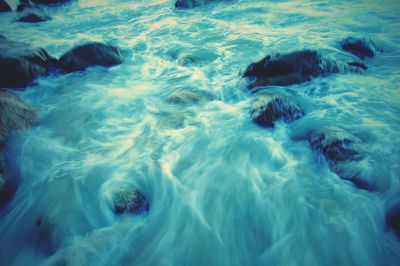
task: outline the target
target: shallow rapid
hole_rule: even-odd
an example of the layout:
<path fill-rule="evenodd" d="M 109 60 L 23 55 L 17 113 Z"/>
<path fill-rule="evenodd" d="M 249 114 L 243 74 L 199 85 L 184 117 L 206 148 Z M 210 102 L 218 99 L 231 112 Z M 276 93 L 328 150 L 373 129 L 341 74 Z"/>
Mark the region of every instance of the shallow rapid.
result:
<path fill-rule="evenodd" d="M 13 133 L 5 148 L 5 160 L 19 180 L 17 192 L 0 213 L 0 265 L 333 265 L 400 265 L 400 240 L 385 223 L 385 211 L 400 200 L 400 6 L 395 0 L 371 1 L 268 1 L 242 0 L 213 3 L 191 9 L 175 9 L 173 1 L 163 0 L 120 1 L 104 0 L 79 0 L 66 5 L 45 8 L 52 19 L 43 23 L 23 24 L 14 22 L 13 14 L 1 14 L 0 19 L 0 34 L 44 48 L 52 55 L 59 57 L 73 46 L 87 42 L 98 41 L 118 46 L 124 59 L 122 64 L 110 68 L 92 67 L 80 72 L 42 77 L 26 89 L 14 92 L 38 111 L 39 121 L 33 128 Z M 370 37 L 381 49 L 374 58 L 366 59 L 369 68 L 362 73 L 333 74 L 290 86 L 276 86 L 262 89 L 290 96 L 304 108 L 305 116 L 291 123 L 277 122 L 273 128 L 262 128 L 251 120 L 250 107 L 255 95 L 249 92 L 247 80 L 242 77 L 247 66 L 270 53 L 314 49 L 339 60 L 359 60 L 339 47 L 340 40 L 350 36 Z M 341 179 L 331 168 L 327 160 L 305 141 L 296 140 L 296 135 L 311 128 L 321 128 L 334 125 L 358 137 L 363 158 L 357 165 L 365 178 L 374 185 L 374 191 L 359 189 L 350 181 Z M 121 184 L 135 186 L 149 201 L 148 212 L 136 215 L 112 213 L 110 192 Z M 197 96 L 187 102 L 171 98 L 172 93 L 195 90 Z"/>

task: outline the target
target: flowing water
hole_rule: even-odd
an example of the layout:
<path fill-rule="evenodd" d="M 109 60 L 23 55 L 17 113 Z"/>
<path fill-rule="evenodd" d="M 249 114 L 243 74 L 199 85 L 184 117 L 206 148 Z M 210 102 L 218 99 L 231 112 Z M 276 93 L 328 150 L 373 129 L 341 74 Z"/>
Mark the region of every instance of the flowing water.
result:
<path fill-rule="evenodd" d="M 33 128 L 14 133 L 6 148 L 6 161 L 19 180 L 18 190 L 1 214 L 0 265 L 400 265 L 400 241 L 385 224 L 385 210 L 400 198 L 400 52 L 400 4 L 397 0 L 369 1 L 267 1 L 244 0 L 221 2 L 187 10 L 174 10 L 173 1 L 161 0 L 120 1 L 104 0 L 80 0 L 64 6 L 47 8 L 52 21 L 31 24 L 15 23 L 15 14 L 1 14 L 0 19 L 0 34 L 44 48 L 53 56 L 60 56 L 75 45 L 91 41 L 99 41 L 119 45 L 125 63 L 111 68 L 93 67 L 81 72 L 45 77 L 17 95 L 38 110 L 39 122 Z M 269 53 L 293 51 L 305 48 L 317 49 L 328 56 L 343 60 L 356 60 L 340 49 L 338 43 L 347 36 L 371 37 L 381 49 L 376 57 L 367 61 L 369 69 L 361 74 L 335 74 L 295 86 L 268 88 L 291 96 L 302 105 L 308 115 L 290 125 L 279 121 L 273 129 L 260 128 L 249 117 L 251 101 L 256 96 L 248 92 L 241 76 L 248 65 Z M 358 189 L 350 182 L 339 178 L 322 156 L 311 149 L 307 142 L 294 140 L 293 136 L 305 129 L 334 126 L 352 133 L 361 140 L 360 150 L 364 157 L 358 164 L 364 177 L 376 187 L 373 191 Z M 132 184 L 144 194 L 150 205 L 148 214 L 115 216 L 110 207 L 110 190 L 121 184 Z M 169 94 L 178 90 L 194 90 L 212 99 L 193 104 L 177 104 L 167 100 Z"/>

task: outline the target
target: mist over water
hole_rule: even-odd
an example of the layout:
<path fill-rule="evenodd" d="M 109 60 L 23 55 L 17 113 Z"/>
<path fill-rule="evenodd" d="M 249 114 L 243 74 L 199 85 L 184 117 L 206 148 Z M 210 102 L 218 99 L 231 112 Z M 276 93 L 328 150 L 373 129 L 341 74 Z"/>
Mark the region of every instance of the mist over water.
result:
<path fill-rule="evenodd" d="M 15 23 L 13 14 L 1 14 L 0 19 L 0 34 L 44 48 L 51 54 L 58 57 L 74 46 L 90 41 L 99 41 L 118 45 L 124 57 L 123 64 L 110 68 L 93 67 L 81 72 L 42 78 L 18 95 L 38 111 L 39 122 L 32 128 L 14 133 L 8 142 L 5 153 L 7 164 L 19 179 L 18 191 L 0 214 L 0 265 L 400 265 L 400 240 L 385 225 L 385 210 L 400 199 L 400 52 L 400 4 L 396 1 L 269 1 L 239 0 L 229 3 L 223 2 L 186 10 L 175 10 L 172 1 L 103 1 L 81 0 L 67 5 L 46 9 L 53 19 L 44 23 L 27 24 Z M 338 43 L 347 36 L 370 37 L 383 50 L 367 62 L 369 69 L 361 74 L 337 74 L 318 78 L 300 85 L 267 88 L 292 97 L 302 105 L 307 115 L 291 124 L 279 122 L 271 129 L 258 127 L 250 118 L 250 105 L 255 96 L 246 89 L 247 82 L 241 76 L 248 65 L 273 52 L 283 53 L 307 48 L 320 50 L 324 55 L 344 61 L 356 61 L 355 57 L 341 50 Z M 373 191 L 359 189 L 333 172 L 322 155 L 312 150 L 306 141 L 299 141 L 295 138 L 310 129 L 333 126 L 348 131 L 360 139 L 360 150 L 364 160 L 353 166 L 375 187 Z M 112 211 L 110 194 L 115 187 L 128 184 L 137 187 L 149 201 L 150 207 L 148 214 L 116 216 Z M 167 100 L 170 93 L 182 90 L 198 90 L 209 98 L 194 104 L 178 104 Z"/>

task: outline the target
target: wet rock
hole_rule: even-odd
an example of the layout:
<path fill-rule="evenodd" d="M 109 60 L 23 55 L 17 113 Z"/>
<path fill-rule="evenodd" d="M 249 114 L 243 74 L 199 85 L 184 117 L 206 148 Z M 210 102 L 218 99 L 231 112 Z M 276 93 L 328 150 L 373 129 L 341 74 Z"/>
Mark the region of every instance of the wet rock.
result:
<path fill-rule="evenodd" d="M 5 38 L 0 38 L 0 88 L 21 88 L 25 87 L 34 80 L 39 77 L 48 75 L 50 69 L 53 65 L 55 61 L 43 48 L 33 48 L 26 44 L 9 40 Z"/>
<path fill-rule="evenodd" d="M 374 57 L 376 52 L 375 50 L 375 46 L 371 40 L 363 38 L 358 38 L 348 37 L 340 42 L 340 46 L 341 46 L 343 50 L 347 51 L 353 54 L 361 59 L 370 58 Z"/>
<path fill-rule="evenodd" d="M 22 11 L 17 20 L 17 21 L 22 22 L 32 23 L 43 22 L 51 19 L 43 9 L 37 8 L 27 8 Z"/>
<path fill-rule="evenodd" d="M 2 0 L 0 0 L 0 12 L 8 12 L 13 10 L 11 8 L 6 1 Z"/>
<path fill-rule="evenodd" d="M 178 8 L 191 8 L 203 5 L 214 2 L 218 2 L 218 1 L 222 2 L 222 0 L 177 0 L 175 3 L 175 7 Z M 226 0 L 224 1 L 228 1 L 230 0 Z"/>
<path fill-rule="evenodd" d="M 31 0 L 33 3 L 43 5 L 57 5 L 64 4 L 72 1 L 70 0 Z"/>
<path fill-rule="evenodd" d="M 281 120 L 286 123 L 290 123 L 304 116 L 304 112 L 298 104 L 289 97 L 270 94 L 266 93 L 262 93 L 253 101 L 251 109 L 251 116 L 254 121 L 259 125 L 265 127 L 274 127 L 275 122 Z"/>
<path fill-rule="evenodd" d="M 85 69 L 91 66 L 101 66 L 110 67 L 122 63 L 122 57 L 119 49 L 115 46 L 95 42 L 78 46 L 65 53 L 59 60 L 59 67 L 68 72 L 80 71 Z"/>
<path fill-rule="evenodd" d="M 355 62 L 348 62 L 348 65 L 353 66 L 359 68 L 363 70 L 367 70 L 368 68 L 368 66 L 363 63 L 354 61 Z"/>
<path fill-rule="evenodd" d="M 330 162 L 336 163 L 359 159 L 358 147 L 357 143 L 359 142 L 358 138 L 344 131 L 337 129 L 329 129 L 324 131 L 314 130 L 308 135 L 307 139 L 310 144 L 314 150 L 321 152 Z"/>
<path fill-rule="evenodd" d="M 19 99 L 19 97 L 12 93 L 4 90 L 0 90 L 0 147 L 4 145 L 5 140 L 12 130 L 17 130 L 24 129 L 29 127 L 36 119 L 36 114 L 34 110 L 29 106 Z"/>
<path fill-rule="evenodd" d="M 16 10 L 17 12 L 21 12 L 28 8 L 32 8 L 36 7 L 35 4 L 34 4 L 28 0 L 20 0 Z"/>
<path fill-rule="evenodd" d="M 397 236 L 400 237 L 400 204 L 396 204 L 387 210 L 385 217 L 385 221 L 387 226 L 392 229 Z"/>
<path fill-rule="evenodd" d="M 248 66 L 243 75 L 245 77 L 251 78 L 253 81 L 249 86 L 250 88 L 258 86 L 285 86 L 302 83 L 309 81 L 313 78 L 324 75 L 333 73 L 357 71 L 360 68 L 349 65 L 338 63 L 330 58 L 326 58 L 316 51 L 312 50 L 302 50 L 284 54 L 280 54 L 268 55 L 260 61 L 252 64 Z"/>
<path fill-rule="evenodd" d="M 170 103 L 171 104 L 182 105 L 197 104 L 204 101 L 209 101 L 213 99 L 213 96 L 209 93 L 205 91 L 185 90 L 177 90 L 168 95 L 166 102 Z"/>
<path fill-rule="evenodd" d="M 149 209 L 149 204 L 147 200 L 142 193 L 135 188 L 131 186 L 126 186 L 128 187 L 123 187 L 116 190 L 113 194 L 113 211 L 117 214 L 130 213 L 134 214 L 147 213 Z"/>

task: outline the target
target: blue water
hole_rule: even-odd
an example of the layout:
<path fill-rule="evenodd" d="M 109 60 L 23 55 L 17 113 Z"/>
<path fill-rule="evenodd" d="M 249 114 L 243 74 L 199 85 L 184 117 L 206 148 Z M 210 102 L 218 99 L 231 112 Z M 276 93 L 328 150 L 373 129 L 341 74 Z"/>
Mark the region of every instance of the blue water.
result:
<path fill-rule="evenodd" d="M 1 212 L 0 265 L 364 265 L 400 265 L 400 241 L 385 225 L 385 210 L 400 198 L 400 4 L 397 0 L 367 1 L 271 1 L 239 0 L 230 3 L 218 3 L 187 10 L 174 10 L 173 1 L 161 0 L 124 1 L 100 0 L 80 0 L 68 5 L 46 9 L 53 19 L 45 23 L 23 24 L 14 22 L 14 14 L 0 14 L 0 34 L 44 48 L 53 56 L 60 56 L 73 46 L 89 41 L 101 41 L 118 45 L 124 55 L 124 63 L 111 68 L 94 67 L 82 72 L 42 78 L 35 84 L 16 94 L 39 111 L 39 123 L 31 129 L 15 133 L 7 146 L 7 160 L 21 180 L 18 189 L 7 208 Z M 326 55 L 344 61 L 357 59 L 340 49 L 338 43 L 347 36 L 372 38 L 383 51 L 365 62 L 370 68 L 361 74 L 339 74 L 318 78 L 304 84 L 268 89 L 290 95 L 304 107 L 307 116 L 289 125 L 280 122 L 272 129 L 261 128 L 252 122 L 249 115 L 251 103 L 255 96 L 248 92 L 242 74 L 248 65 L 273 52 L 287 52 L 306 48 L 317 49 Z M 310 128 L 335 126 L 351 133 L 361 140 L 360 149 L 364 159 L 355 166 L 376 189 L 372 191 L 358 189 L 351 182 L 343 180 L 330 170 L 329 164 L 304 141 L 295 141 L 293 136 Z M 115 216 L 110 207 L 110 190 L 121 184 L 133 184 L 146 196 L 150 204 L 149 214 Z M 192 90 L 210 94 L 212 98 L 196 104 L 174 104 L 167 100 L 169 94 L 178 90 Z"/>

